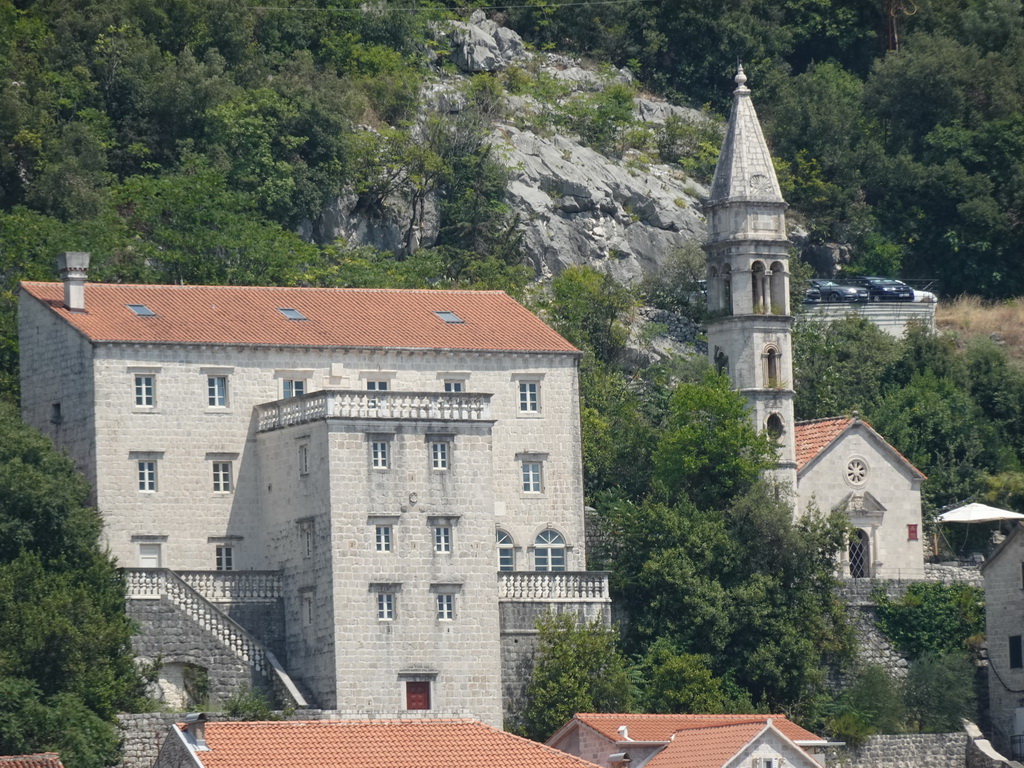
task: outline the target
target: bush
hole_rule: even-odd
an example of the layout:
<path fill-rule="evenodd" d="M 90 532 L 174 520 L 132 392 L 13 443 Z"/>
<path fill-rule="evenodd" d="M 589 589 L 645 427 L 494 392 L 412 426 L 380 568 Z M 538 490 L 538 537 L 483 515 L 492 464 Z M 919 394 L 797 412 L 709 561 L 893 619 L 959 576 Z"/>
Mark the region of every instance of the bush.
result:
<path fill-rule="evenodd" d="M 918 731 L 929 733 L 942 733 L 958 731 L 962 728 L 961 719 L 977 720 L 977 712 L 974 685 L 975 667 L 966 653 L 950 653 L 943 655 L 929 654 L 921 657 L 910 668 L 906 683 L 906 705 L 909 720 L 916 723 Z"/>
<path fill-rule="evenodd" d="M 928 655 L 938 655 L 963 652 L 973 640 L 984 633 L 985 625 L 984 594 L 980 589 L 964 584 L 947 585 L 936 582 L 915 582 L 909 586 L 903 598 L 895 600 L 878 591 L 875 595 L 878 625 L 889 640 L 901 651 L 916 659 Z"/>

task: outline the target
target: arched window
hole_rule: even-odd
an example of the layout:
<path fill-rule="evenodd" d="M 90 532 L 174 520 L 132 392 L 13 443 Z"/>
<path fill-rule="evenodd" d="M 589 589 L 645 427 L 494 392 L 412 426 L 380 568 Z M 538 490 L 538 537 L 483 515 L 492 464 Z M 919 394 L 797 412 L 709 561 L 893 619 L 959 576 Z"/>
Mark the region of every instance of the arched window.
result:
<path fill-rule="evenodd" d="M 773 413 L 768 418 L 766 422 L 766 430 L 771 437 L 777 441 L 781 438 L 784 432 L 784 425 L 781 417 L 778 413 Z"/>
<path fill-rule="evenodd" d="M 785 268 L 782 262 L 775 262 L 771 264 L 770 287 L 770 296 L 772 311 L 781 314 L 788 314 L 787 308 L 788 304 L 787 300 L 788 296 L 787 277 Z"/>
<path fill-rule="evenodd" d="M 765 387 L 778 387 L 782 386 L 780 360 L 781 356 L 779 350 L 773 346 L 768 346 L 765 351 Z"/>
<path fill-rule="evenodd" d="M 707 292 L 706 299 L 708 309 L 713 311 L 719 309 L 721 305 L 721 288 L 718 271 L 715 267 L 710 267 L 707 274 Z"/>
<path fill-rule="evenodd" d="M 751 268 L 753 311 L 756 313 L 764 313 L 766 310 L 765 295 L 765 286 L 766 280 L 764 263 L 759 262 L 754 262 Z"/>
<path fill-rule="evenodd" d="M 861 529 L 857 529 L 851 538 L 848 551 L 850 575 L 853 578 L 865 578 L 870 577 L 870 541 L 868 533 Z"/>
<path fill-rule="evenodd" d="M 536 536 L 534 558 L 536 571 L 566 571 L 565 541 L 561 534 L 551 529 L 546 529 Z"/>
<path fill-rule="evenodd" d="M 515 559 L 514 542 L 510 534 L 505 531 L 499 529 L 496 536 L 497 540 L 499 571 L 515 571 Z"/>

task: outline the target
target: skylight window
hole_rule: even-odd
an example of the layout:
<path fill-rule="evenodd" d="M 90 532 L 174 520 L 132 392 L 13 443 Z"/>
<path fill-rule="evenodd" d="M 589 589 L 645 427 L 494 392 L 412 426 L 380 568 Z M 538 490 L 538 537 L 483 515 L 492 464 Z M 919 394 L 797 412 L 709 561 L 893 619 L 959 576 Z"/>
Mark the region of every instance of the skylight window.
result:
<path fill-rule="evenodd" d="M 129 304 L 128 307 L 136 316 L 143 317 L 155 317 L 156 313 L 147 306 L 143 304 Z"/>
<path fill-rule="evenodd" d="M 278 311 L 281 312 L 284 317 L 290 320 L 297 321 L 304 321 L 309 319 L 299 311 L 293 308 L 278 308 Z"/>
<path fill-rule="evenodd" d="M 435 311 L 435 314 L 446 323 L 453 324 L 460 324 L 464 322 L 458 315 L 450 311 Z"/>

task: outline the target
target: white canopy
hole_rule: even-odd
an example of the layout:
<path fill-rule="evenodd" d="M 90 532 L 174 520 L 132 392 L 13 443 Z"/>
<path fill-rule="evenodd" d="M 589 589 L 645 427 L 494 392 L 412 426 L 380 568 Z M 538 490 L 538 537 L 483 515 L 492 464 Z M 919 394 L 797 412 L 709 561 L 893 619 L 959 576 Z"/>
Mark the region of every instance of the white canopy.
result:
<path fill-rule="evenodd" d="M 1024 515 L 1016 512 L 1005 510 L 979 503 L 971 503 L 939 515 L 936 519 L 941 522 L 948 523 L 956 523 L 989 522 L 1003 520 L 1024 520 Z"/>

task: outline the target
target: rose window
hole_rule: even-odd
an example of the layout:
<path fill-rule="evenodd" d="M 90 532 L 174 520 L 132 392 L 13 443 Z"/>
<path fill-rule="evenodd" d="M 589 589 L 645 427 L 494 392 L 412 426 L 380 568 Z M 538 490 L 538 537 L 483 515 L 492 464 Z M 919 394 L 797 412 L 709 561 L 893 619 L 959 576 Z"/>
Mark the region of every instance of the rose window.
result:
<path fill-rule="evenodd" d="M 866 464 L 862 459 L 855 458 L 849 461 L 846 470 L 846 477 L 849 482 L 854 485 L 860 485 L 864 483 L 868 472 L 868 468 Z"/>

